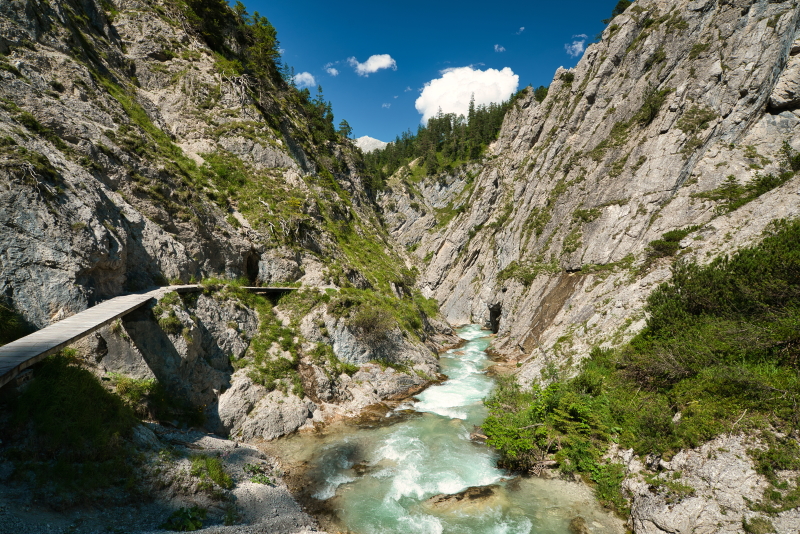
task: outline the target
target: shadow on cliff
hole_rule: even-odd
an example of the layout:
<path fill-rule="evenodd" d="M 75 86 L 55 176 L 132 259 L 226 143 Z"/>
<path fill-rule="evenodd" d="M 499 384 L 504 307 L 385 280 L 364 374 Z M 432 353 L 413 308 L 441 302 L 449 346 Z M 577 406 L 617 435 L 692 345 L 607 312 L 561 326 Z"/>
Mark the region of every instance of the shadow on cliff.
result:
<path fill-rule="evenodd" d="M 141 308 L 123 317 L 124 328 L 157 380 L 163 385 L 168 395 L 169 415 L 174 416 L 174 420 L 200 426 L 210 431 L 219 433 L 226 431 L 218 415 L 218 395 L 230 386 L 233 369 L 227 361 L 224 367 L 214 360 L 213 353 L 224 353 L 205 327 L 201 327 L 202 343 L 189 343 L 181 336 L 175 336 L 175 341 L 160 327 L 150 308 Z"/>

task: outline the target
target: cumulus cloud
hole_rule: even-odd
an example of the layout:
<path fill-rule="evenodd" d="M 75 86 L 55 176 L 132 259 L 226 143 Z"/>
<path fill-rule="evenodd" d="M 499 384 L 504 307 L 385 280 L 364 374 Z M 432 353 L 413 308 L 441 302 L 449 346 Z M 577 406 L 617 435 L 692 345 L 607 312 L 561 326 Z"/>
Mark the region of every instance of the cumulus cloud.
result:
<path fill-rule="evenodd" d="M 355 57 L 350 57 L 347 61 L 355 70 L 358 75 L 365 76 L 383 69 L 388 69 L 397 70 L 397 65 L 395 60 L 388 54 L 371 55 L 364 63 L 360 63 Z"/>
<path fill-rule="evenodd" d="M 570 44 L 565 44 L 564 46 L 567 53 L 569 55 L 572 57 L 578 57 L 584 52 L 585 48 L 585 43 L 588 36 L 585 34 L 579 34 L 577 35 L 573 35 L 573 42 Z"/>
<path fill-rule="evenodd" d="M 440 108 L 445 113 L 453 113 L 467 116 L 470 100 L 474 94 L 475 106 L 502 102 L 510 97 L 517 89 L 519 82 L 519 77 L 510 68 L 506 67 L 501 70 L 492 69 L 478 70 L 471 67 L 462 67 L 443 70 L 441 77 L 427 82 L 415 104 L 416 109 L 423 115 L 422 122 L 426 121 L 437 113 Z"/>
<path fill-rule="evenodd" d="M 314 77 L 311 73 L 307 72 L 302 72 L 294 75 L 294 81 L 296 85 L 300 88 L 309 87 L 313 87 L 317 85 L 317 83 Z"/>
<path fill-rule="evenodd" d="M 325 65 L 323 67 L 328 74 L 333 77 L 338 76 L 339 72 L 334 66 L 335 65 L 339 63 L 338 61 L 334 62 L 330 62 Z"/>
<path fill-rule="evenodd" d="M 503 45 L 495 44 L 494 47 L 494 51 L 497 52 L 502 52 L 506 51 L 505 47 L 501 46 Z"/>
<path fill-rule="evenodd" d="M 382 106 L 382 108 L 386 108 L 387 109 L 391 107 L 391 103 L 383 103 Z"/>
<path fill-rule="evenodd" d="M 525 31 L 525 27 L 523 26 L 519 28 L 519 30 L 515 33 L 518 35 L 519 35 Z"/>

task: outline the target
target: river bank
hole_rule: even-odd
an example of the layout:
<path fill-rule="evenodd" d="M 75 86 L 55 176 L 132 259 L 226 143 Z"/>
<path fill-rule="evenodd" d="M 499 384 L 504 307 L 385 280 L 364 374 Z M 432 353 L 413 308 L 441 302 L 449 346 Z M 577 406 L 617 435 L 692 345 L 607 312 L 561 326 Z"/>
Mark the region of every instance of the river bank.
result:
<path fill-rule="evenodd" d="M 305 509 L 329 532 L 346 531 L 362 534 L 404 532 L 437 533 L 539 532 L 564 533 L 574 531 L 577 525 L 591 525 L 592 531 L 625 532 L 622 522 L 597 504 L 590 488 L 582 484 L 558 480 L 516 477 L 496 467 L 497 455 L 487 447 L 470 439 L 470 435 L 487 415 L 481 400 L 491 392 L 494 382 L 487 372 L 492 365 L 485 352 L 490 340 L 490 334 L 473 324 L 459 329 L 459 335 L 466 340 L 465 346 L 442 353 L 440 363 L 447 380 L 429 387 L 410 400 L 360 418 L 332 423 L 318 429 L 262 444 L 261 449 L 280 460 L 286 474 L 284 480 Z M 470 489 L 466 497 L 455 495 Z"/>

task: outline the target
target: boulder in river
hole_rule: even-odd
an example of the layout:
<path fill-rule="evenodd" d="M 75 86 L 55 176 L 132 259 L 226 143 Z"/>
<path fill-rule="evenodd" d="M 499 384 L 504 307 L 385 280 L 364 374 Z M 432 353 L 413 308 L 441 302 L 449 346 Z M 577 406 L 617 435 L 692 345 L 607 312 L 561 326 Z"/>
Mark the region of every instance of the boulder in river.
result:
<path fill-rule="evenodd" d="M 492 484 L 483 486 L 475 486 L 454 494 L 439 494 L 432 497 L 423 503 L 426 507 L 435 509 L 438 511 L 456 511 L 463 512 L 465 508 L 484 508 L 496 506 L 506 500 L 502 487 L 498 484 Z"/>

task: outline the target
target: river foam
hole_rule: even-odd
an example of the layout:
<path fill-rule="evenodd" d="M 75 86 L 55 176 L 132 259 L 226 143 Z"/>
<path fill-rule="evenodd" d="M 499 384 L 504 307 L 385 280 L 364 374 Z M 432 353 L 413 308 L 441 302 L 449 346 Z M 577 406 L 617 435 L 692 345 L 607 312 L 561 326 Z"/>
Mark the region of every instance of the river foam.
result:
<path fill-rule="evenodd" d="M 491 391 L 494 382 L 485 374 L 490 363 L 485 353 L 490 339 L 488 332 L 475 325 L 459 329 L 459 335 L 468 342 L 463 347 L 449 351 L 440 357 L 441 370 L 449 379 L 425 390 L 412 401 L 397 408 L 398 415 L 414 410 L 413 414 L 395 418 L 397 423 L 370 428 L 346 427 L 330 434 L 290 438 L 295 459 L 307 464 L 308 481 L 314 498 L 324 502 L 336 515 L 336 528 L 362 534 L 517 534 L 540 533 L 567 534 L 570 520 L 579 514 L 608 534 L 623 532 L 620 522 L 605 513 L 596 505 L 588 488 L 574 483 L 536 479 L 519 479 L 509 482 L 509 474 L 495 466 L 497 457 L 491 449 L 470 440 L 470 432 L 487 417 L 482 401 Z M 490 498 L 449 502 L 444 505 L 431 504 L 430 497 L 442 494 L 456 494 L 471 487 L 492 485 L 493 492 Z"/>

